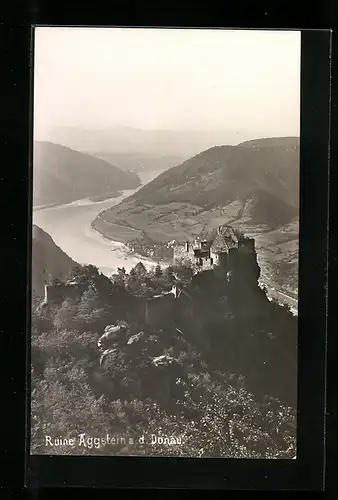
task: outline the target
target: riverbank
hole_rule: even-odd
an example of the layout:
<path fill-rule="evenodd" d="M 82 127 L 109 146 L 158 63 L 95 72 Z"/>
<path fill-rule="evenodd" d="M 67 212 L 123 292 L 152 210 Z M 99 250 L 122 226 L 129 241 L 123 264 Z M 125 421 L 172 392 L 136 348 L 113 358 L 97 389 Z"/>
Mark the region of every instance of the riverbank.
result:
<path fill-rule="evenodd" d="M 111 238 L 105 235 L 95 228 L 93 220 L 91 226 L 92 230 L 96 232 L 98 236 L 102 238 L 108 242 L 112 245 L 111 251 L 119 251 L 123 253 L 123 257 L 129 259 L 138 260 L 138 262 L 142 262 L 147 268 L 155 266 L 159 264 L 163 267 L 168 267 L 169 263 L 162 260 L 155 260 L 137 253 L 133 252 L 123 241 L 119 241 Z"/>
<path fill-rule="evenodd" d="M 102 201 L 113 200 L 117 198 L 123 197 L 123 192 L 116 192 L 112 193 L 95 197 L 91 197 L 77 200 L 71 201 L 67 203 L 55 203 L 43 205 L 33 206 L 33 212 L 47 209 L 59 207 L 63 207 L 68 205 L 73 206 L 77 206 L 87 204 L 100 202 Z"/>
<path fill-rule="evenodd" d="M 104 274 L 108 276 L 116 272 L 118 268 L 124 267 L 128 273 L 140 260 L 148 268 L 155 266 L 157 261 L 136 255 L 118 238 L 108 239 L 91 226 L 98 214 L 117 204 L 137 190 L 125 190 L 116 198 L 112 198 L 100 201 L 92 201 L 88 198 L 61 205 L 54 205 L 34 207 L 33 212 L 33 223 L 40 227 L 50 235 L 54 241 L 67 255 L 80 264 L 93 264 Z"/>
<path fill-rule="evenodd" d="M 55 203 L 54 204 L 50 204 L 44 205 L 33 206 L 33 212 L 50 208 L 54 208 L 62 205 L 63 204 Z"/>
<path fill-rule="evenodd" d="M 116 192 L 104 195 L 91 197 L 89 199 L 90 201 L 95 202 L 104 201 L 110 199 L 116 198 L 122 195 L 122 192 L 118 191 L 116 191 Z"/>

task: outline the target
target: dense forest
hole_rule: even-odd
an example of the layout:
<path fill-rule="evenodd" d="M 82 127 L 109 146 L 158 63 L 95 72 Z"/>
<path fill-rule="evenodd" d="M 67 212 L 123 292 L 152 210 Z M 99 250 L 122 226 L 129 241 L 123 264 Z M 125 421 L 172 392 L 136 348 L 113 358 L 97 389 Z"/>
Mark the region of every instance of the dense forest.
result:
<path fill-rule="evenodd" d="M 31 452 L 35 454 L 75 454 L 263 458 L 294 458 L 296 453 L 296 386 L 297 322 L 288 309 L 268 300 L 254 279 L 250 281 L 246 273 L 246 287 L 241 282 L 229 283 L 207 272 L 196 275 L 190 265 L 179 263 L 162 269 L 159 265 L 148 271 L 140 262 L 129 273 L 123 268 L 109 278 L 99 273 L 94 266 L 74 266 L 66 280 L 81 284 L 81 293 L 58 304 L 49 303 L 32 311 L 31 365 L 32 375 L 31 420 Z M 156 327 L 150 326 L 136 312 L 135 303 L 171 290 L 174 284 L 184 292 L 175 300 L 175 309 L 169 320 L 165 315 Z M 120 326 L 110 340 L 109 348 L 102 352 L 98 347 L 98 341 L 110 325 Z M 77 443 L 74 447 L 57 440 L 72 439 Z"/>

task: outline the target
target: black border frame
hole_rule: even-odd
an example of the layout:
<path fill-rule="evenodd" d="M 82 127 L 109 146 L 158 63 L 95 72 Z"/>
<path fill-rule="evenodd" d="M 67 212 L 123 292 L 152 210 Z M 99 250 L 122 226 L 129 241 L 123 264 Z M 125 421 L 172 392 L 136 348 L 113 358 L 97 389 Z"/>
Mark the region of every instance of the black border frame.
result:
<path fill-rule="evenodd" d="M 33 489 L 42 487 L 59 486 L 149 488 L 235 489 L 288 490 L 322 490 L 324 486 L 324 455 L 326 338 L 327 304 L 328 202 L 328 183 L 329 179 L 328 156 L 330 125 L 330 62 L 331 32 L 326 30 L 302 31 L 301 106 L 301 172 L 300 197 L 301 203 L 300 220 L 299 319 L 299 393 L 298 434 L 298 456 L 296 460 L 256 460 L 194 459 L 107 457 L 54 457 L 32 455 L 27 458 L 28 471 L 26 479 L 28 487 Z M 29 233 L 28 255 L 30 256 L 31 229 Z M 111 470 L 115 470 L 116 479 L 111 480 Z M 96 476 L 93 481 L 93 471 Z"/>

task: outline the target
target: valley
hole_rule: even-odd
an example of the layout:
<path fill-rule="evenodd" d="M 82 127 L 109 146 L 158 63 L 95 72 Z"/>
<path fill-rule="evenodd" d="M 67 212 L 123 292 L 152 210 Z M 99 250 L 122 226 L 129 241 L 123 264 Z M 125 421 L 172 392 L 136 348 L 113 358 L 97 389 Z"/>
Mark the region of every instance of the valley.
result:
<path fill-rule="evenodd" d="M 33 223 L 50 235 L 54 242 L 58 246 L 74 261 L 79 264 L 92 264 L 98 267 L 103 274 L 108 275 L 116 271 L 118 266 L 129 269 L 141 259 L 147 267 L 153 262 L 141 256 L 132 255 L 128 248 L 123 245 L 118 237 L 111 241 L 92 228 L 91 224 L 99 212 L 113 206 L 132 194 L 135 190 L 125 190 L 119 197 L 98 201 L 93 201 L 88 198 L 54 206 L 34 208 L 33 213 Z M 41 292 L 41 283 L 38 288 Z"/>
<path fill-rule="evenodd" d="M 156 155 L 136 154 L 102 154 L 105 159 L 104 168 L 115 168 L 124 173 L 137 176 L 140 185 L 137 189 L 119 190 L 115 186 L 110 192 L 99 187 L 86 198 L 78 199 L 79 193 L 72 193 L 75 200 L 68 203 L 52 203 L 34 206 L 34 222 L 51 235 L 55 241 L 72 259 L 82 264 L 92 263 L 107 275 L 116 271 L 117 267 L 126 266 L 130 268 L 139 258 L 148 265 L 157 263 L 170 264 L 172 257 L 170 241 L 190 241 L 200 234 L 208 234 L 220 225 L 227 224 L 242 231 L 250 237 L 255 238 L 258 262 L 261 268 L 261 283 L 268 289 L 269 295 L 289 304 L 293 310 L 297 310 L 298 284 L 298 234 L 299 230 L 297 198 L 298 194 L 298 138 L 273 138 L 251 141 L 234 147 L 228 146 L 211 148 L 178 165 L 173 165 L 179 157 L 162 156 L 163 162 L 155 163 Z M 70 150 L 71 157 L 80 153 Z"/>
<path fill-rule="evenodd" d="M 169 168 L 173 167 L 182 163 L 186 158 L 179 155 L 163 155 L 138 152 L 132 153 L 89 151 L 88 154 L 101 159 L 127 172 L 133 172 L 137 174 L 141 173 L 143 176 L 148 175 L 151 180 L 156 176 L 160 174 Z"/>
<path fill-rule="evenodd" d="M 145 249 L 144 255 L 149 255 L 147 247 L 158 247 L 163 250 L 163 260 L 170 259 L 170 254 L 165 247 L 167 242 L 192 240 L 198 235 L 215 230 L 219 225 L 228 224 L 255 238 L 258 259 L 266 286 L 271 290 L 275 286 L 289 297 L 294 308 L 298 293 L 298 238 L 299 140 L 295 138 L 274 138 L 253 141 L 234 147 L 222 147 L 212 148 L 164 172 L 132 195 L 110 209 L 101 211 L 92 223 L 93 228 L 110 239 Z"/>
<path fill-rule="evenodd" d="M 285 489 L 296 484 L 297 470 L 287 465 L 299 458 L 298 442 L 305 440 L 298 432 L 299 335 L 303 330 L 303 288 L 298 312 L 298 257 L 300 213 L 300 150 L 306 146 L 301 139 L 301 32 L 292 30 L 175 29 L 129 26 L 38 26 L 34 31 L 34 72 L 29 169 L 31 226 L 27 237 L 31 248 L 27 297 L 29 303 L 26 350 L 29 373 L 28 464 L 30 485 L 34 490 L 41 471 L 47 480 L 48 471 L 42 469 L 33 456 L 73 456 L 139 457 L 188 458 L 202 489 L 269 489 L 275 475 L 263 470 L 265 461 L 280 460 L 285 473 L 278 486 Z M 142 486 L 187 488 L 190 473 L 182 469 L 172 483 L 169 467 L 164 482 L 149 465 L 132 477 L 127 467 L 115 471 L 100 467 L 101 481 L 108 487 Z M 256 471 L 238 479 L 221 465 L 213 474 L 205 474 L 199 458 L 250 460 Z M 307 342 L 312 382 L 319 381 Z M 315 183 L 307 161 L 302 160 L 302 174 Z M 59 474 L 60 484 L 70 483 L 69 467 Z M 313 138 L 307 148 L 317 157 L 320 146 Z M 89 472 L 81 478 L 89 487 L 98 484 Z M 308 445 L 313 437 L 315 415 L 310 415 Z M 305 331 L 308 337 L 317 335 L 315 322 Z M 11 328 L 10 355 L 18 336 Z M 312 474 L 314 487 L 321 486 L 319 474 Z M 309 288 L 307 304 L 311 309 L 312 294 Z M 11 235 L 18 227 L 13 218 Z M 23 189 L 12 185 L 14 195 Z M 21 264 L 13 253 L 14 266 Z"/>

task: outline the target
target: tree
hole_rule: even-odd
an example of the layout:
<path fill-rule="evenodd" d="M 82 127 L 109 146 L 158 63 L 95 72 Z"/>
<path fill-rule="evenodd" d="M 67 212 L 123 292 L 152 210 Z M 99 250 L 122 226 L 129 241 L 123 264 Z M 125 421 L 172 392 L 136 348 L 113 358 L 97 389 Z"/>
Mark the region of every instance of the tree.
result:
<path fill-rule="evenodd" d="M 87 265 L 85 266 L 76 266 L 72 268 L 67 278 L 67 281 L 75 281 L 79 284 L 87 284 L 92 283 L 98 278 L 99 274 L 98 267 L 91 265 Z"/>
<path fill-rule="evenodd" d="M 152 292 L 151 291 L 151 286 L 149 282 L 150 277 L 143 263 L 139 262 L 134 268 L 132 268 L 126 281 L 126 286 L 129 292 L 134 295 L 139 296 L 150 296 Z"/>
<path fill-rule="evenodd" d="M 35 334 L 39 335 L 45 332 L 49 332 L 51 331 L 53 327 L 53 323 L 52 319 L 48 316 L 47 311 L 42 308 L 41 309 L 33 310 L 32 313 L 32 333 Z"/>
<path fill-rule="evenodd" d="M 161 278 L 163 276 L 163 272 L 161 267 L 160 264 L 158 264 L 155 266 L 154 273 L 155 278 Z"/>
<path fill-rule="evenodd" d="M 164 283 L 166 287 L 171 288 L 174 284 L 176 280 L 175 277 L 173 266 L 169 266 L 165 268 L 163 272 Z"/>
<path fill-rule="evenodd" d="M 92 287 L 97 291 L 99 299 L 102 304 L 109 304 L 111 301 L 111 297 L 114 291 L 114 286 L 112 282 L 108 277 L 101 273 L 96 275 L 97 276 L 93 276 L 91 283 Z"/>
<path fill-rule="evenodd" d="M 186 286 L 190 283 L 194 273 L 192 266 L 190 263 L 180 262 L 173 265 L 173 271 L 178 281 L 182 286 Z"/>
<path fill-rule="evenodd" d="M 72 301 L 65 300 L 62 304 L 61 307 L 57 309 L 53 319 L 53 322 L 57 332 L 63 329 L 69 329 L 73 327 L 74 319 L 77 313 L 77 306 L 70 302 Z"/>
<path fill-rule="evenodd" d="M 66 277 L 66 281 L 71 281 L 78 276 L 82 276 L 81 275 L 83 272 L 83 267 L 79 265 L 75 265 L 77 266 L 72 267 Z"/>
<path fill-rule="evenodd" d="M 134 267 L 135 274 L 141 276 L 145 276 L 147 273 L 147 271 L 143 263 L 142 262 L 138 262 Z"/>
<path fill-rule="evenodd" d="M 110 279 L 115 285 L 123 287 L 125 286 L 126 280 L 128 276 L 124 267 L 120 268 L 117 268 L 117 273 L 111 275 Z"/>
<path fill-rule="evenodd" d="M 105 403 L 102 397 L 96 398 L 88 382 L 85 368 L 79 363 L 66 364 L 59 359 L 53 359 L 47 363 L 45 370 L 45 379 L 38 382 L 32 392 L 31 405 L 31 441 L 33 453 L 46 454 L 66 455 L 71 454 L 79 455 L 106 454 L 111 453 L 111 446 L 106 446 L 99 449 L 94 447 L 82 446 L 78 444 L 79 435 L 84 432 L 88 435 L 94 437 L 102 437 L 103 430 L 112 435 L 116 432 L 114 425 L 114 413 L 105 411 Z M 60 445 L 51 446 L 47 444 L 45 436 L 50 436 L 53 444 L 55 443 L 54 439 L 63 438 L 74 439 L 78 445 L 74 446 Z"/>
<path fill-rule="evenodd" d="M 78 307 L 78 312 L 82 314 L 89 313 L 93 311 L 95 309 L 99 307 L 100 303 L 99 296 L 98 292 L 91 287 L 89 289 L 84 292 L 81 298 L 80 303 Z"/>

